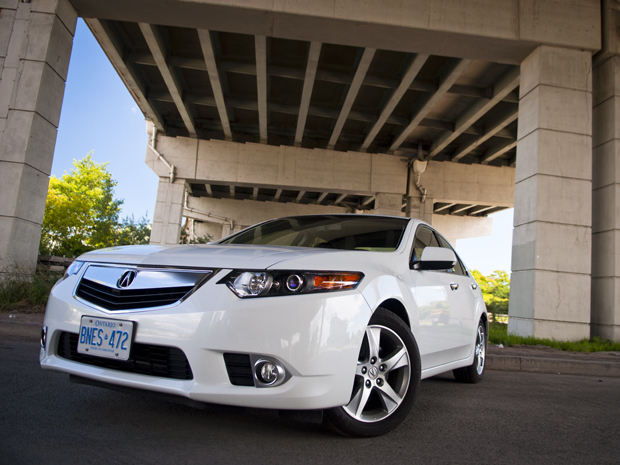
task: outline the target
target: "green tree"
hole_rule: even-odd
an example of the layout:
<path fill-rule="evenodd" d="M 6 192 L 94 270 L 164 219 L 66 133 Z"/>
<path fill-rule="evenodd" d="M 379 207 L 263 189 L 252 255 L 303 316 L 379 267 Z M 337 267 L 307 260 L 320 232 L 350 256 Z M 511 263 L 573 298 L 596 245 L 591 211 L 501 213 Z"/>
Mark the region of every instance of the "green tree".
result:
<path fill-rule="evenodd" d="M 508 308 L 510 289 L 510 279 L 507 272 L 500 270 L 496 270 L 490 276 L 485 276 L 477 270 L 472 270 L 472 274 L 480 286 L 488 311 L 495 314 L 508 314 Z"/>
<path fill-rule="evenodd" d="M 143 217 L 136 222 L 132 214 L 131 218 L 127 217 L 119 224 L 116 233 L 115 245 L 138 245 L 149 244 L 151 229 L 151 225 L 146 217 Z"/>
<path fill-rule="evenodd" d="M 123 200 L 114 200 L 114 188 L 117 184 L 107 170 L 108 163 L 99 164 L 92 161 L 92 151 L 84 159 L 73 162 L 74 169 L 70 173 L 66 173 L 59 179 L 52 175 L 50 179 L 40 246 L 40 253 L 48 255 L 58 255 L 75 256 L 92 249 L 115 245 L 117 237 L 118 222 L 120 210 Z"/>
<path fill-rule="evenodd" d="M 179 244 L 206 244 L 214 240 L 210 234 L 206 234 L 203 236 L 190 239 L 186 229 L 181 229 Z"/>

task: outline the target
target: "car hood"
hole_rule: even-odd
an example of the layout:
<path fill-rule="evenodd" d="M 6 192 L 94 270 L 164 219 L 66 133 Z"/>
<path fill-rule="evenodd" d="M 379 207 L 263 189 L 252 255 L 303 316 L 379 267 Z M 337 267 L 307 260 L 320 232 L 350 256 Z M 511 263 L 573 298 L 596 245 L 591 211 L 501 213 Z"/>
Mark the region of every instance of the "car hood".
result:
<path fill-rule="evenodd" d="M 283 262 L 291 262 L 296 264 L 295 268 L 300 269 L 299 265 L 305 263 L 309 264 L 322 262 L 326 266 L 325 262 L 334 263 L 342 262 L 343 255 L 358 254 L 369 254 L 367 252 L 330 250 L 311 248 L 268 246 L 244 245 L 204 245 L 162 246 L 146 245 L 144 246 L 129 246 L 115 247 L 97 250 L 81 255 L 78 259 L 82 261 L 150 266 L 175 266 L 205 268 L 236 269 L 242 268 L 253 269 L 267 269 Z"/>

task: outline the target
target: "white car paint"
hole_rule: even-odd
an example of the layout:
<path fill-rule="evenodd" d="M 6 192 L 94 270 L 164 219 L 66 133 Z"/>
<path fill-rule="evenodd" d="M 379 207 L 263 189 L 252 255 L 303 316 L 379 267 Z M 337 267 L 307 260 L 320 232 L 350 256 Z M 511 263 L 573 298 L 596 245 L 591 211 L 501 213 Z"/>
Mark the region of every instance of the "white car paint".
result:
<path fill-rule="evenodd" d="M 418 344 L 421 356 L 422 378 L 473 364 L 477 323 L 486 311 L 481 293 L 471 276 L 460 276 L 442 271 L 410 270 L 409 261 L 413 238 L 420 220 L 410 220 L 399 247 L 394 252 L 381 252 L 273 246 L 225 245 L 203 245 L 170 247 L 148 246 L 119 247 L 90 252 L 78 258 L 86 263 L 77 275 L 69 276 L 54 287 L 50 296 L 44 324 L 47 328 L 46 347 L 41 349 L 40 362 L 43 369 L 59 371 L 98 381 L 185 397 L 198 401 L 239 406 L 281 409 L 321 409 L 345 405 L 349 402 L 360 348 L 366 327 L 374 311 L 387 301 L 397 302 L 406 309 L 411 331 Z M 169 379 L 90 366 L 58 356 L 57 347 L 60 331 L 78 333 L 82 315 L 133 321 L 136 325 L 134 342 L 177 347 L 186 354 L 193 372 L 193 380 Z M 76 286 L 90 264 L 202 268 L 217 269 L 216 274 L 184 301 L 171 307 L 109 312 L 74 297 Z M 364 278 L 356 289 L 325 293 L 241 299 L 219 281 L 233 269 L 276 270 L 355 271 L 364 273 Z M 281 362 L 291 377 L 284 384 L 266 389 L 231 385 L 222 357 L 224 353 L 239 353 L 273 357 Z M 438 314 L 446 323 L 435 324 L 427 306 L 442 301 L 444 312 Z M 458 283 L 458 291 L 449 287 Z"/>

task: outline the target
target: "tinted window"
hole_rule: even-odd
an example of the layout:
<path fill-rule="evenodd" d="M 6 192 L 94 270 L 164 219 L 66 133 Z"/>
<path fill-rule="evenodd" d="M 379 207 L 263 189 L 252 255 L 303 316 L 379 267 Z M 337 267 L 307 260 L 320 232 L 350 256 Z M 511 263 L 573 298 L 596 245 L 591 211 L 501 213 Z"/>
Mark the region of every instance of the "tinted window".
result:
<path fill-rule="evenodd" d="M 457 255 L 457 260 L 455 266 L 450 271 L 456 274 L 464 275 L 468 275 L 464 268 Z M 448 248 L 454 251 L 450 244 L 441 236 L 437 235 L 439 242 L 441 247 Z"/>
<path fill-rule="evenodd" d="M 248 244 L 326 248 L 346 250 L 394 251 L 399 245 L 409 220 L 407 219 L 352 215 L 341 216 L 337 215 L 317 215 L 285 218 L 271 221 L 257 225 L 218 242 L 220 244 Z"/>

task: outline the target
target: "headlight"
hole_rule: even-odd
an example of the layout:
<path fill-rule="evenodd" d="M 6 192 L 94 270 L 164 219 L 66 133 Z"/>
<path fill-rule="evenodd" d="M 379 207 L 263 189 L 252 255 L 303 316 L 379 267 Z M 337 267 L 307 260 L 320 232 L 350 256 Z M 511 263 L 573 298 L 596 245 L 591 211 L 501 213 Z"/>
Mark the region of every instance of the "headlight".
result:
<path fill-rule="evenodd" d="M 355 289 L 364 277 L 363 273 L 334 271 L 326 272 L 290 271 L 265 271 L 235 270 L 218 282 L 218 284 L 226 284 L 239 298 L 268 296 L 289 295 Z"/>
<path fill-rule="evenodd" d="M 65 279 L 72 275 L 73 275 L 77 274 L 80 270 L 84 263 L 84 262 L 75 260 L 69 267 L 68 267 L 63 277 L 63 279 Z"/>
<path fill-rule="evenodd" d="M 263 295 L 268 292 L 272 285 L 272 278 L 267 272 L 243 272 L 233 278 L 235 279 L 228 283 L 230 288 L 240 297 L 256 296 Z"/>
<path fill-rule="evenodd" d="M 75 260 L 70 266 L 69 266 L 62 277 L 54 284 L 54 288 L 69 277 L 78 273 L 84 264 L 85 262 Z"/>

